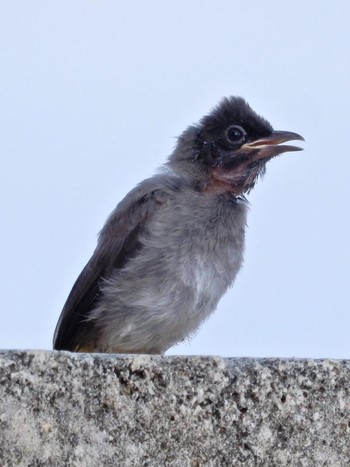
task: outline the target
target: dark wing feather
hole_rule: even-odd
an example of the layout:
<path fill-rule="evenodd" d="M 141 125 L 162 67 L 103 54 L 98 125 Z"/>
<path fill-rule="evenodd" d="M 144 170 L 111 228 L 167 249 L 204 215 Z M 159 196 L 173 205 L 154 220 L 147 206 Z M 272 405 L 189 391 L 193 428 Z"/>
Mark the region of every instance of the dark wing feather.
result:
<path fill-rule="evenodd" d="M 99 299 L 101 281 L 109 277 L 113 269 L 122 267 L 140 246 L 138 239 L 140 234 L 144 229 L 150 217 L 167 199 L 170 191 L 178 188 L 178 181 L 155 177 L 146 181 L 131 192 L 126 197 L 111 214 L 100 234 L 97 247 L 93 255 L 77 279 L 67 299 L 56 327 L 53 342 L 54 349 L 75 351 L 86 342 L 86 337 L 90 334 L 92 325 L 87 319 L 91 311 L 96 305 Z"/>

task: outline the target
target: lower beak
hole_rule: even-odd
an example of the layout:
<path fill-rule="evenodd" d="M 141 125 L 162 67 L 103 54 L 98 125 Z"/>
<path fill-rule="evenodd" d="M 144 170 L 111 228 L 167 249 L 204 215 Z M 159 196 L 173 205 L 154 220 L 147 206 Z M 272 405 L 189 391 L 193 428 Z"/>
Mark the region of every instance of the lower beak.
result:
<path fill-rule="evenodd" d="M 262 138 L 245 144 L 241 146 L 240 151 L 248 155 L 249 154 L 253 156 L 252 160 L 268 159 L 285 152 L 296 151 L 304 150 L 302 148 L 291 145 L 280 145 L 282 143 L 293 140 L 299 140 L 304 141 L 304 138 L 300 135 L 296 133 L 285 131 L 275 131 L 268 137 Z"/>

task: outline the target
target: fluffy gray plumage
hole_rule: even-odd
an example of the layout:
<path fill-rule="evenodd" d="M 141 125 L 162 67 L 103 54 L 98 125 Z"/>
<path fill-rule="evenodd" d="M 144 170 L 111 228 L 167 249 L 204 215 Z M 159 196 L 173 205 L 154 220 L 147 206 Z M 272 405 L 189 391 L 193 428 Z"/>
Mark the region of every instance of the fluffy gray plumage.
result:
<path fill-rule="evenodd" d="M 232 97 L 225 99 L 197 125 L 190 126 L 180 137 L 173 153 L 159 174 L 142 182 L 119 203 L 108 219 L 100 234 L 95 252 L 77 280 L 66 302 L 55 331 L 54 348 L 78 351 L 129 353 L 163 353 L 170 347 L 194 333 L 200 325 L 215 309 L 220 299 L 234 280 L 242 264 L 247 210 L 244 194 L 252 189 L 259 175 L 264 172 L 266 162 L 277 154 L 298 149 L 293 146 L 278 146 L 281 142 L 301 138 L 298 134 L 287 132 L 275 132 L 269 123 L 254 112 L 242 98 Z"/>

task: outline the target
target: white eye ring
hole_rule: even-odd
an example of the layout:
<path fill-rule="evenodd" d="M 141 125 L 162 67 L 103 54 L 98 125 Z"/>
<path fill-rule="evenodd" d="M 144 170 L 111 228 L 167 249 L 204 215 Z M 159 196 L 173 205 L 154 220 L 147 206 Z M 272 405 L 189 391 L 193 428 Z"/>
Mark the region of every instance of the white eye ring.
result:
<path fill-rule="evenodd" d="M 231 143 L 236 144 L 240 144 L 244 142 L 247 133 L 246 132 L 243 128 L 237 125 L 231 125 L 226 129 L 225 133 L 226 139 Z"/>

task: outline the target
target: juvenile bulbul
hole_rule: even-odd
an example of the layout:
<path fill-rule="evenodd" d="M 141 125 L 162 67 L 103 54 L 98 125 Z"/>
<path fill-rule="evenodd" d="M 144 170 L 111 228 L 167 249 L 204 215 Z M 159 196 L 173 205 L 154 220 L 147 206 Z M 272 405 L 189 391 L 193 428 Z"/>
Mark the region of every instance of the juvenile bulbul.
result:
<path fill-rule="evenodd" d="M 247 212 L 246 194 L 253 188 L 259 176 L 264 175 L 266 163 L 272 158 L 284 152 L 301 150 L 294 146 L 280 144 L 292 140 L 304 140 L 300 135 L 286 131 L 275 131 L 265 119 L 256 114 L 242 98 L 230 97 L 224 99 L 196 125 L 189 126 L 178 139 L 175 149 L 157 175 L 143 181 L 127 194 L 110 215 L 100 233 L 95 251 L 75 283 L 62 311 L 54 335 L 54 349 L 84 352 L 143 353 L 154 354 L 163 353 L 173 345 L 192 335 L 216 308 L 221 297 L 233 283 L 242 264 Z"/>

